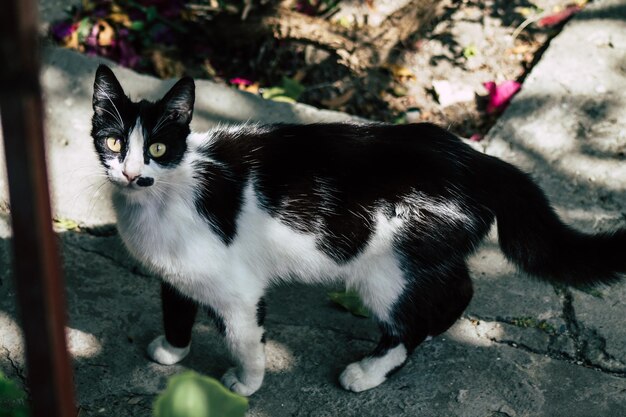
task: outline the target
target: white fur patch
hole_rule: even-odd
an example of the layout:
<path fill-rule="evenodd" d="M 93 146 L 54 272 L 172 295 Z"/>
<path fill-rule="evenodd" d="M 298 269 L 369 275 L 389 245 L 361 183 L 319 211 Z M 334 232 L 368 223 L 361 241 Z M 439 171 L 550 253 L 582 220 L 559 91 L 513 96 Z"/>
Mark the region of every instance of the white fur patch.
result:
<path fill-rule="evenodd" d="M 242 382 L 245 380 L 238 376 L 239 368 L 230 368 L 223 376 L 221 379 L 222 384 L 232 391 L 240 395 L 245 396 L 250 396 L 259 389 L 262 383 L 262 378 L 251 381 Z"/>
<path fill-rule="evenodd" d="M 186 357 L 190 351 L 190 345 L 183 348 L 178 348 L 171 345 L 165 338 L 165 336 L 159 336 L 150 343 L 147 349 L 147 353 L 152 360 L 163 365 L 172 365 L 178 363 Z"/>
<path fill-rule="evenodd" d="M 401 344 L 390 350 L 382 357 L 368 357 L 358 362 L 353 363 L 347 366 L 340 377 L 340 383 L 344 389 L 355 392 L 359 392 L 373 388 L 384 382 L 388 373 L 397 367 L 403 364 L 407 357 L 407 349 Z"/>
<path fill-rule="evenodd" d="M 141 175 L 143 170 L 144 162 L 144 140 L 143 129 L 140 118 L 138 118 L 130 134 L 127 145 L 127 152 L 123 164 L 123 171 L 127 177 L 132 179 Z"/>

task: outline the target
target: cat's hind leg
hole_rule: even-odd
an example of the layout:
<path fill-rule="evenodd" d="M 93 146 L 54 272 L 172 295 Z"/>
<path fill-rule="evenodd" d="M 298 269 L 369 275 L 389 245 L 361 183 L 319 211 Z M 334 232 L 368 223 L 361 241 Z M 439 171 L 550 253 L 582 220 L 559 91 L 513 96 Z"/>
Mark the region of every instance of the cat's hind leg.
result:
<path fill-rule="evenodd" d="M 403 334 L 395 327 L 394 307 L 404 294 L 409 283 L 404 273 L 399 266 L 396 259 L 392 256 L 364 266 L 358 271 L 354 274 L 360 276 L 349 284 L 360 296 L 363 303 L 374 316 L 379 323 L 382 333 L 380 341 L 374 352 L 361 360 L 348 365 L 339 378 L 340 384 L 347 390 L 358 392 L 373 388 L 384 382 L 390 373 L 400 368 L 405 362 L 410 351 L 403 338 Z M 427 337 L 427 328 L 423 328 L 423 338 Z"/>
<path fill-rule="evenodd" d="M 431 267 L 413 265 L 409 268 L 405 268 L 402 291 L 389 303 L 391 307 L 389 312 L 376 308 L 385 304 L 381 298 L 381 293 L 376 287 L 382 280 L 373 277 L 364 282 L 371 283 L 357 288 L 365 305 L 373 312 L 379 322 L 382 333 L 380 341 L 374 352 L 360 361 L 350 364 L 340 376 L 340 383 L 347 390 L 358 392 L 373 388 L 381 384 L 394 372 L 401 368 L 415 348 L 430 336 L 435 336 L 447 330 L 458 318 L 466 308 L 472 296 L 471 282 L 464 261 L 458 261 Z"/>
<path fill-rule="evenodd" d="M 148 356 L 155 362 L 165 365 L 171 365 L 179 362 L 187 356 L 190 350 L 191 333 L 197 312 L 198 306 L 195 301 L 185 296 L 175 289 L 170 284 L 163 282 L 161 286 L 161 296 L 164 328 L 165 334 L 154 339 L 149 345 L 147 349 Z"/>

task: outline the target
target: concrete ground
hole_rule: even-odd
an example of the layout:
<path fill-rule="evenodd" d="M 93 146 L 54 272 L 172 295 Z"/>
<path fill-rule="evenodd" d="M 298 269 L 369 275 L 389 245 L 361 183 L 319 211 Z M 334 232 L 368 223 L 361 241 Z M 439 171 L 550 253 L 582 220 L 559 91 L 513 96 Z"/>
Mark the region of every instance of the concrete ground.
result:
<path fill-rule="evenodd" d="M 342 391 L 336 379 L 345 365 L 374 348 L 378 336 L 372 323 L 332 307 L 326 296 L 327 288 L 295 286 L 275 288 L 268 299 L 267 337 L 268 373 L 262 389 L 250 398 L 250 417 L 308 416 L 449 416 L 616 417 L 626 415 L 626 283 L 585 292 L 542 284 L 521 275 L 503 259 L 492 237 L 471 260 L 476 296 L 461 320 L 447 333 L 419 347 L 402 370 L 381 387 L 358 394 Z M 74 360 L 76 387 L 81 416 L 149 416 L 156 394 L 164 388 L 167 377 L 188 368 L 218 378 L 231 364 L 219 335 L 205 316 L 196 325 L 191 355 L 180 364 L 168 368 L 148 361 L 144 352 L 148 342 L 161 331 L 157 278 L 146 274 L 126 253 L 116 233 L 107 188 L 99 172 L 89 135 L 91 86 L 98 60 L 49 46 L 45 48 L 43 78 L 46 102 L 48 156 L 56 218 L 76 221 L 81 229 L 59 231 L 67 286 L 70 346 Z M 568 24 L 560 35 L 554 39 L 514 101 L 480 147 L 531 172 L 547 192 L 561 215 L 576 227 L 592 232 L 626 226 L 626 59 L 626 0 L 597 0 Z M 252 120 L 302 122 L 346 120 L 348 115 L 265 101 L 203 80 L 197 83 L 198 102 L 193 125 L 198 131 L 214 123 Z M 11 279 L 9 214 L 6 191 L 0 192 L 0 370 L 21 381 L 25 373 L 19 324 Z M 156 97 L 171 84 L 116 67 L 123 85 L 136 97 Z M 1 189 L 6 190 L 6 175 L 0 176 Z M 42 1 L 42 10 L 56 2 Z"/>

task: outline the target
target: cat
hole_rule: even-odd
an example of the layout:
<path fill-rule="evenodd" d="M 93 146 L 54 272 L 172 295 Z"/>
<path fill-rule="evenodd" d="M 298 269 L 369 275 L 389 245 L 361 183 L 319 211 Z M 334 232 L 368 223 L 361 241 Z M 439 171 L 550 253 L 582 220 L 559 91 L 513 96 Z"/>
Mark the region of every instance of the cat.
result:
<path fill-rule="evenodd" d="M 444 332 L 462 315 L 474 292 L 465 261 L 487 234 L 496 218 L 500 246 L 507 258 L 531 275 L 554 282 L 578 286 L 616 282 L 626 270 L 626 229 L 595 235 L 580 233 L 561 222 L 539 187 L 523 172 L 509 164 L 475 150 L 451 133 L 432 124 L 389 125 L 383 124 L 236 125 L 197 133 L 190 131 L 195 97 L 194 80 L 182 77 L 158 102 L 130 101 L 110 68 L 100 65 L 94 81 L 92 135 L 98 157 L 114 189 L 112 195 L 119 234 L 133 257 L 162 278 L 163 333 L 148 345 L 148 357 L 161 364 L 176 364 L 189 353 L 192 327 L 199 305 L 210 311 L 237 365 L 221 377 L 225 387 L 248 397 L 260 388 L 264 375 L 264 294 L 269 286 L 277 282 L 342 283 L 357 292 L 378 323 L 382 334 L 372 354 L 347 366 L 338 379 L 345 389 L 357 392 L 376 387 L 404 363 L 421 341 Z"/>

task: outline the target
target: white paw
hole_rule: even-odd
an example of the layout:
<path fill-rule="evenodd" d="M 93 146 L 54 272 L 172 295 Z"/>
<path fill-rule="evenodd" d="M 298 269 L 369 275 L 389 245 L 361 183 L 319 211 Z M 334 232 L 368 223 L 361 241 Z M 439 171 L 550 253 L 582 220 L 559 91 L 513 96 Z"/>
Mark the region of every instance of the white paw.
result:
<path fill-rule="evenodd" d="M 360 362 L 356 362 L 347 366 L 340 376 L 339 381 L 344 389 L 355 392 L 361 392 L 375 387 L 384 382 L 386 378 L 384 373 L 371 372 L 366 372 L 362 367 Z"/>
<path fill-rule="evenodd" d="M 241 381 L 237 374 L 237 368 L 232 367 L 223 376 L 221 380 L 224 386 L 228 388 L 232 391 L 240 395 L 245 396 L 250 396 L 259 389 L 262 383 L 262 378 L 254 378 L 258 380 L 258 381 L 249 382 L 245 384 Z"/>
<path fill-rule="evenodd" d="M 152 360 L 160 364 L 167 365 L 172 365 L 178 363 L 187 356 L 190 350 L 190 345 L 183 348 L 178 348 L 173 346 L 166 340 L 165 336 L 159 336 L 150 343 L 147 348 L 147 354 Z"/>

